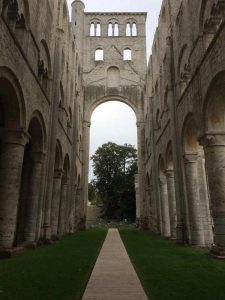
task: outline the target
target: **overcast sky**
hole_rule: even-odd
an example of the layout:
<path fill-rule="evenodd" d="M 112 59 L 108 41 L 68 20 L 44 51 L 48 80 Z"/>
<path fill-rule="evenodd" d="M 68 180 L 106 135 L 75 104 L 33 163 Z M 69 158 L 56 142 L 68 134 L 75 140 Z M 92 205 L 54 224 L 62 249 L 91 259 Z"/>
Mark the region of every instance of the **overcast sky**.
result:
<path fill-rule="evenodd" d="M 137 146 L 137 137 L 136 118 L 134 113 L 131 108 L 124 104 L 114 101 L 116 102 L 108 102 L 97 107 L 92 116 L 91 123 L 90 155 L 94 154 L 98 147 L 109 141 L 115 142 L 118 144 L 123 144 L 128 143 Z M 86 12 L 148 12 L 147 27 L 147 52 L 149 57 L 151 52 L 151 48 L 158 21 L 158 16 L 161 8 L 162 0 L 113 0 L 109 1 L 105 0 L 83 0 Z M 93 176 L 93 171 L 90 165 L 90 180 Z M 70 5 L 73 0 L 67 0 L 70 8 Z"/>

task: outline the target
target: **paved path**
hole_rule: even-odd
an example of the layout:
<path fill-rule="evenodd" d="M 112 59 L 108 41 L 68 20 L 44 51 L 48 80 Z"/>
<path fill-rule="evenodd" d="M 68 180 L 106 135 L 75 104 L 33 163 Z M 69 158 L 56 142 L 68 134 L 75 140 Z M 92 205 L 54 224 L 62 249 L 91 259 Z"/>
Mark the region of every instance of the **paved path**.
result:
<path fill-rule="evenodd" d="M 88 284 L 86 290 L 82 299 L 85 300 L 148 300 L 135 271 L 131 263 L 118 231 L 117 229 L 109 229 L 108 234 L 102 248 L 91 276 Z"/>

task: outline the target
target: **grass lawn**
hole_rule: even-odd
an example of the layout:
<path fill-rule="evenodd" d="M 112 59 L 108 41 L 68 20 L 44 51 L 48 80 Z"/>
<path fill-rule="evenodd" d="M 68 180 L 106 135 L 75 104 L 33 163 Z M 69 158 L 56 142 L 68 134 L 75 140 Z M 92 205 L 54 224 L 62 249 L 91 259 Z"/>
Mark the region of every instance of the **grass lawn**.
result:
<path fill-rule="evenodd" d="M 88 231 L 77 232 L 76 234 L 65 237 L 60 241 L 48 246 L 44 246 L 34 249 L 28 250 L 22 254 L 9 260 L 0 260 L 0 299 L 3 300 L 9 299 L 16 300 L 72 300 L 80 299 L 83 293 L 107 232 L 106 229 L 93 229 Z"/>
<path fill-rule="evenodd" d="M 120 229 L 120 233 L 129 255 L 138 274 L 144 288 L 150 300 L 225 300 L 225 261 L 219 261 L 210 257 L 208 251 L 179 246 L 173 242 L 154 235 L 146 231 L 124 229 Z"/>

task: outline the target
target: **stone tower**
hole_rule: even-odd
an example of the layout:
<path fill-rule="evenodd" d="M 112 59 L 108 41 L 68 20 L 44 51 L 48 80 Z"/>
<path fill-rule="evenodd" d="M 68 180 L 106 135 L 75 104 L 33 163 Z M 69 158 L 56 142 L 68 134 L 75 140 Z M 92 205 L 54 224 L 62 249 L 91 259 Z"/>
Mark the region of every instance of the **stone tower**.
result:
<path fill-rule="evenodd" d="M 83 67 L 84 91 L 85 95 L 84 102 L 83 152 L 87 159 L 84 159 L 83 184 L 84 201 L 87 202 L 89 149 L 89 140 L 90 122 L 92 113 L 97 106 L 107 101 L 114 100 L 123 102 L 130 106 L 135 112 L 137 120 L 139 157 L 139 186 L 141 186 L 142 162 L 142 150 L 144 146 L 142 137 L 144 136 L 143 109 L 143 90 L 146 72 L 146 21 L 147 13 L 142 12 L 138 13 L 117 13 L 113 12 L 95 13 L 84 12 L 84 6 L 81 1 L 77 0 L 72 3 L 72 20 L 77 39 L 77 44 L 82 57 Z M 137 201 L 137 212 L 141 211 L 139 201 Z M 140 192 L 140 203 L 142 203 L 142 196 Z M 137 218 L 141 217 L 138 212 Z"/>

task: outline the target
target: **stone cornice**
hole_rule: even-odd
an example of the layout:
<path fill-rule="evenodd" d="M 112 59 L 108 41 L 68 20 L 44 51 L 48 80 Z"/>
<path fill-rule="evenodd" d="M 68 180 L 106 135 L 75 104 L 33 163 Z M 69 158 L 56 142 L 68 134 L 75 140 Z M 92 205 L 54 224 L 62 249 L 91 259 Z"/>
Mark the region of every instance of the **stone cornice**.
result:
<path fill-rule="evenodd" d="M 148 12 L 147 14 L 147 12 L 86 12 L 83 14 L 93 16 L 131 16 L 142 15 L 146 17 L 147 17 Z"/>

